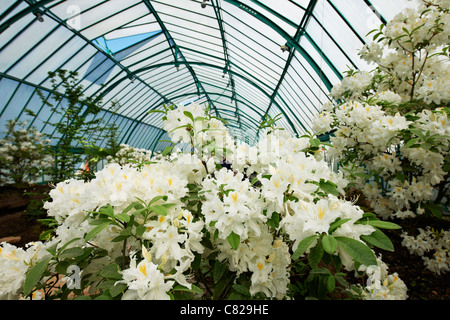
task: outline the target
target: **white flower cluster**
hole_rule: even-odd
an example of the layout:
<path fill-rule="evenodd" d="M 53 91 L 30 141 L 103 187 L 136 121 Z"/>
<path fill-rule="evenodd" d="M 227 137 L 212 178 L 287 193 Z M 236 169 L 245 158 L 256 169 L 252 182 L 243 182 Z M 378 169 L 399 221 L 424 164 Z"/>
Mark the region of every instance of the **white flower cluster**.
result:
<path fill-rule="evenodd" d="M 50 192 L 51 201 L 45 203 L 48 214 L 58 222 L 54 237 L 43 245 L 47 248 L 55 245 L 59 248 L 70 242 L 66 248 L 79 247 L 83 248 L 98 247 L 108 251 L 108 255 L 90 267 L 89 274 L 124 255 L 124 249 L 130 258 L 130 264 L 121 272 L 123 278 L 116 283 L 128 286 L 122 299 L 168 299 L 175 283 L 191 288 L 189 272 L 195 257 L 217 253 L 217 260 L 237 275 L 249 274 L 251 284 L 249 291 L 251 295 L 262 294 L 270 298 L 285 298 L 290 281 L 291 254 L 307 236 L 327 234 L 332 223 L 338 219 L 344 220 L 333 232 L 333 236 L 362 241 L 360 236 L 372 234 L 376 230 L 368 224 L 355 223 L 363 217 L 363 211 L 353 203 L 320 191 L 320 184 L 332 184 L 337 192 L 343 193 L 347 182 L 338 174 L 334 173 L 323 159 L 323 150 L 307 155 L 305 151 L 310 145 L 309 138 L 297 138 L 283 130 L 268 130 L 261 133 L 261 139 L 256 146 L 228 141 L 226 127 L 214 124 L 217 119 L 210 118 L 202 107 L 194 105 L 168 110 L 166 127 L 175 138 L 191 140 L 196 149 L 193 153 L 175 152 L 139 167 L 114 163 L 108 164 L 89 181 L 72 179 L 57 184 Z M 114 240 L 124 236 L 122 228 L 117 224 L 110 224 L 86 241 L 86 235 L 106 220 L 94 221 L 98 211 L 124 221 L 133 221 L 127 234 L 140 234 L 140 237 L 128 237 L 125 248 L 122 241 Z M 339 256 L 347 270 L 354 270 L 353 257 L 338 247 L 333 254 Z M 213 140 L 219 149 L 225 147 L 232 153 L 227 153 L 227 164 L 207 147 Z M 196 200 L 201 202 L 201 208 L 195 209 L 188 204 L 191 189 L 199 189 Z M 18 292 L 20 285 L 5 285 L 5 294 Z M 204 247 L 203 241 L 209 241 L 214 249 Z M 149 204 L 150 211 L 146 211 L 144 204 Z M 199 128 L 195 127 L 197 122 L 203 122 Z M 204 137 L 198 138 L 197 133 Z"/>
<path fill-rule="evenodd" d="M 352 188 L 364 195 L 364 200 L 368 200 L 368 206 L 382 218 L 413 218 L 426 212 L 439 215 L 440 205 L 447 200 L 449 175 L 448 169 L 450 126 L 448 104 L 450 100 L 450 86 L 448 50 L 450 27 L 449 1 L 421 1 L 417 8 L 406 10 L 398 14 L 389 22 L 373 32 L 375 42 L 365 45 L 359 53 L 362 59 L 376 67 L 370 72 L 349 71 L 343 81 L 331 90 L 331 96 L 338 102 L 325 104 L 322 111 L 313 122 L 313 128 L 316 133 L 330 133 L 330 141 L 334 148 L 327 149 L 327 156 L 339 162 L 340 168 L 351 181 Z M 428 251 L 430 243 L 419 237 L 417 241 L 405 234 L 403 244 L 413 252 Z M 429 269 L 445 271 L 446 251 L 438 251 L 435 259 L 424 258 Z M 389 297 L 384 289 L 372 297 Z M 385 279 L 380 282 L 399 283 Z"/>
<path fill-rule="evenodd" d="M 374 78 L 383 74 L 386 78 L 380 85 L 379 91 L 395 88 L 395 92 L 405 99 L 420 99 L 427 103 L 433 103 L 439 104 L 450 102 L 450 93 L 448 89 L 450 85 L 449 66 L 448 55 L 439 55 L 444 47 L 448 47 L 450 30 L 450 15 L 448 11 L 448 1 L 420 1 L 417 8 L 406 10 L 396 15 L 385 27 L 382 31 L 381 42 L 366 44 L 360 52 L 361 58 L 379 67 L 379 72 L 373 73 Z M 361 83 L 352 88 L 351 79 L 346 79 L 342 85 L 350 94 L 346 98 L 355 98 L 360 92 Z M 339 89 L 336 96 L 341 96 L 345 90 Z M 365 82 L 372 82 L 368 78 Z"/>
<path fill-rule="evenodd" d="M 6 242 L 0 243 L 0 300 L 9 299 L 7 300 L 18 299 L 22 290 L 25 279 L 26 273 L 32 265 L 39 261 L 42 257 L 46 255 L 45 247 L 39 242 L 28 244 L 26 249 L 19 248 Z"/>
<path fill-rule="evenodd" d="M 363 289 L 363 294 L 364 300 L 407 300 L 407 288 L 404 282 L 399 277 L 397 273 L 389 274 L 388 271 L 388 266 L 378 256 L 378 265 L 366 267 L 364 266 L 360 267 L 359 271 L 364 271 L 368 275 L 368 279 L 366 285 Z"/>
<path fill-rule="evenodd" d="M 447 1 L 422 2 L 418 9 L 408 9 L 398 15 L 378 32 L 379 42 L 366 45 L 360 52 L 362 58 L 379 66 L 373 72 L 349 72 L 348 76 L 330 92 L 332 97 L 342 102 L 338 105 L 331 103 L 324 105 L 323 110 L 313 121 L 314 132 L 333 132 L 330 143 L 335 147 L 329 149 L 327 156 L 341 162 L 349 160 L 344 169 L 355 172 L 353 166 L 364 168 L 362 176 L 360 168 L 354 181 L 357 187 L 369 200 L 374 210 L 384 218 L 395 216 L 399 218 L 413 217 L 424 212 L 421 204 L 435 199 L 437 186 L 448 180 L 448 170 L 443 170 L 448 152 L 450 125 L 448 110 L 445 106 L 450 100 L 448 88 L 450 84 L 448 55 L 438 54 L 448 43 L 450 16 L 446 7 Z M 379 181 L 367 180 L 372 174 L 379 177 Z M 440 104 L 444 107 L 432 107 L 430 103 Z"/>
<path fill-rule="evenodd" d="M 350 76 L 345 78 L 339 83 L 334 86 L 331 91 L 331 96 L 335 99 L 345 98 L 350 100 L 351 99 L 357 99 L 361 97 L 363 93 L 367 91 L 368 87 L 372 84 L 372 76 L 369 72 L 361 71 L 362 72 L 357 72 Z"/>
<path fill-rule="evenodd" d="M 428 150 L 420 147 L 410 148 L 401 138 L 401 130 L 407 130 L 412 123 L 397 112 L 394 116 L 387 114 L 379 105 L 373 105 L 363 102 L 352 101 L 336 106 L 332 111 L 324 110 L 320 116 L 315 119 L 315 130 L 320 131 L 329 127 L 330 122 L 334 123 L 336 129 L 330 139 L 333 148 L 328 149 L 327 156 L 338 161 L 345 160 L 348 155 L 349 150 L 355 150 L 366 171 L 377 172 L 387 183 L 383 191 L 380 185 L 362 178 L 356 180 L 357 185 L 371 202 L 372 206 L 382 217 L 387 218 L 393 215 L 400 218 L 411 217 L 424 211 L 412 212 L 411 205 L 430 200 L 435 196 L 433 192 L 434 187 L 445 180 L 446 173 L 443 169 L 445 155 L 448 150 L 443 146 L 437 146 L 435 151 Z M 414 123 L 414 127 L 431 135 L 448 137 L 450 133 L 450 125 L 447 114 L 440 110 L 433 111 L 423 110 Z M 405 159 L 417 168 L 418 174 L 410 180 L 397 178 L 397 173 L 402 173 Z M 388 197 L 381 195 L 384 190 Z M 324 120 L 327 116 L 333 120 Z"/>
<path fill-rule="evenodd" d="M 418 228 L 419 234 L 416 236 L 411 236 L 404 232 L 401 235 L 403 239 L 402 244 L 404 246 L 408 249 L 411 254 L 422 256 L 426 268 L 439 275 L 450 271 L 450 231 L 445 231 L 437 232 L 429 227 L 425 228 L 427 229 Z M 431 259 L 427 254 L 432 252 Z"/>
<path fill-rule="evenodd" d="M 43 174 L 42 170 L 53 166 L 53 158 L 44 152 L 45 148 L 49 147 L 50 140 L 45 138 L 43 134 L 32 127 L 27 129 L 28 122 L 23 122 L 10 120 L 7 125 L 6 136 L 0 142 L 0 183 L 33 183 L 39 176 Z"/>
<path fill-rule="evenodd" d="M 111 156 L 107 156 L 108 163 L 117 163 L 121 165 L 127 165 L 125 164 L 134 165 L 150 161 L 152 156 L 152 152 L 148 150 L 141 148 L 135 148 L 130 146 L 126 144 L 120 144 L 120 149 L 115 155 Z"/>
<path fill-rule="evenodd" d="M 211 116 L 206 109 L 197 104 L 191 104 L 172 109 L 167 114 L 162 128 L 168 132 L 172 142 L 176 143 L 183 142 L 187 144 L 192 144 L 194 147 L 199 148 L 198 152 L 207 154 L 211 154 L 211 147 L 220 152 L 220 154 L 226 154 L 227 149 L 232 150 L 234 147 L 234 138 L 228 133 L 223 122 Z"/>

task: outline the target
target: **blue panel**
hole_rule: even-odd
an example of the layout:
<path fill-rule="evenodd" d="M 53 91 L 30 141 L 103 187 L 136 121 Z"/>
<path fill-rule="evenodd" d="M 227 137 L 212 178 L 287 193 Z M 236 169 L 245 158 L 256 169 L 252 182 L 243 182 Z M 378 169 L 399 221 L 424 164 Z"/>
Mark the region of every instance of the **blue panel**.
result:
<path fill-rule="evenodd" d="M 114 65 L 114 62 L 106 58 L 104 53 L 98 52 L 93 58 L 83 78 L 93 83 L 100 85 L 104 83 L 108 77 L 112 70 Z"/>

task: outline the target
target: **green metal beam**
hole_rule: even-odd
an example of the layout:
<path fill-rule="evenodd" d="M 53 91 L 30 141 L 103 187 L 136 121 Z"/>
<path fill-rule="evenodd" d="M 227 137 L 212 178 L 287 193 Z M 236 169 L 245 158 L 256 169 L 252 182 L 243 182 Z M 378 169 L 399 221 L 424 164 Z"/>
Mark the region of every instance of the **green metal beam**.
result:
<path fill-rule="evenodd" d="M 332 85 L 328 78 L 322 73 L 319 66 L 304 49 L 300 46 L 298 42 L 293 38 L 284 30 L 272 21 L 259 12 L 236 0 L 225 0 L 226 2 L 238 7 L 261 21 L 270 27 L 275 31 L 287 41 L 286 45 L 288 45 L 291 49 L 294 48 L 308 60 L 313 68 L 318 74 L 328 89 L 332 89 Z M 315 0 L 310 0 L 315 2 Z"/>
<path fill-rule="evenodd" d="M 229 72 L 238 77 L 244 80 L 250 84 L 262 93 L 268 98 L 271 99 L 271 95 L 268 93 L 257 84 L 253 81 L 247 77 L 237 72 L 230 70 Z M 157 68 L 174 64 L 176 62 L 166 62 L 164 63 L 156 64 L 151 66 L 145 67 L 139 69 L 134 71 L 135 75 L 145 71 Z M 216 65 L 200 62 L 195 62 L 179 61 L 178 64 L 200 65 L 213 68 L 222 70 L 222 67 Z M 102 92 L 102 94 L 98 97 L 100 98 L 105 95 L 112 90 L 123 81 L 127 78 L 122 78 L 113 83 L 108 85 L 106 90 Z M 296 135 L 298 135 L 298 132 L 291 120 L 280 106 L 275 100 L 274 103 L 280 110 Z"/>
<path fill-rule="evenodd" d="M 4 22 L 0 25 L 0 34 L 2 33 L 13 24 L 21 19 L 27 15 L 31 13 L 35 13 L 39 11 L 43 11 L 41 9 L 44 5 L 57 0 L 42 0 L 38 1 L 33 1 L 33 4 L 30 5 L 26 8 L 22 10 Z M 20 1 L 15 1 L 17 2 L 13 4 L 11 8 L 14 7 L 18 6 Z M 7 16 L 3 14 L 1 17 L 0 21 L 6 17 Z"/>
<path fill-rule="evenodd" d="M 36 90 L 38 90 L 46 92 L 50 94 L 52 93 L 52 89 L 26 81 L 22 79 L 6 74 L 0 72 L 0 79 L 3 78 L 9 79 L 15 81 L 16 81 L 20 84 L 24 84 L 32 87 Z M 118 116 L 125 119 L 129 120 L 133 122 L 138 122 L 138 120 L 122 115 L 118 114 L 117 114 L 116 115 Z M 161 128 L 145 123 L 141 123 L 143 124 L 156 129 L 161 130 L 163 130 Z M 104 112 L 111 113 L 113 113 L 111 111 L 103 108 L 100 109 Z M 69 98 L 64 96 L 65 95 L 63 94 L 62 93 L 62 97 L 67 98 Z"/>
<path fill-rule="evenodd" d="M 226 74 L 231 67 L 230 62 L 227 43 L 225 35 L 224 25 L 221 13 L 221 9 L 217 0 L 211 0 L 212 5 L 218 22 L 220 32 L 224 55 L 225 64 L 224 69 L 224 75 Z M 233 77 L 231 73 L 229 75 L 229 79 L 231 87 L 232 96 L 231 97 L 232 99 L 236 96 L 235 85 Z M 239 110 L 236 102 L 235 106 L 237 111 Z"/>
<path fill-rule="evenodd" d="M 376 8 L 377 7 L 373 6 L 370 0 L 364 0 L 364 1 L 369 7 L 371 11 L 373 11 L 376 16 L 379 17 L 379 18 L 384 25 L 388 24 L 387 23 L 387 21 L 380 13 Z"/>
<path fill-rule="evenodd" d="M 179 65 L 179 59 L 178 55 L 180 55 L 181 61 L 186 61 L 184 56 L 180 49 L 175 42 L 174 38 L 170 34 L 164 23 L 157 12 L 152 5 L 149 0 L 143 0 L 144 3 L 152 14 L 153 14 L 158 23 L 166 38 L 170 48 L 172 51 L 174 58 L 175 66 L 178 67 Z M 192 67 L 190 65 L 186 65 L 193 78 L 194 81 L 197 86 L 200 96 L 200 91 L 205 91 L 201 83 Z M 206 95 L 208 100 L 210 101 L 210 98 Z M 211 104 L 214 108 L 214 105 L 211 101 Z"/>
<path fill-rule="evenodd" d="M 358 38 L 363 44 L 367 43 L 365 41 L 357 32 L 353 27 L 351 24 L 345 17 L 338 9 L 330 0 L 327 0 L 327 2 L 334 10 L 339 16 Z"/>
<path fill-rule="evenodd" d="M 298 51 L 307 61 L 318 75 L 329 91 L 333 86 L 327 77 L 323 72 L 317 63 L 306 51 L 301 45 L 284 30 L 272 21 L 259 12 L 253 8 L 251 8 L 239 1 L 235 0 L 225 0 L 226 2 L 238 7 L 261 21 L 270 27 L 279 34 L 286 40 L 286 44 L 291 50 L 294 49 Z M 302 123 L 297 117 L 296 121 L 297 120 L 304 129 L 306 129 Z M 285 114 L 284 110 L 278 106 L 278 107 L 283 114 Z M 315 4 L 316 0 L 310 0 Z M 286 115 L 285 116 L 289 121 L 290 119 Z M 271 98 L 272 101 L 275 101 L 274 98 Z M 297 129 L 295 131 L 298 136 Z M 295 118 L 296 116 L 294 113 L 293 115 Z M 312 11 L 308 14 L 311 15 Z"/>
<path fill-rule="evenodd" d="M 314 10 L 317 0 L 311 0 L 309 3 L 307 8 L 297 29 L 294 40 L 297 44 L 304 33 L 309 20 Z M 286 74 L 290 67 L 293 58 L 295 53 L 295 48 L 293 48 L 289 51 L 289 55 L 287 59 L 286 58 L 286 63 L 282 74 L 281 75 L 276 87 L 275 88 L 271 98 L 271 102 L 261 120 L 266 120 L 266 117 L 272 105 L 273 100 L 278 93 L 278 91 L 284 79 Z M 302 123 L 303 128 L 306 129 L 303 125 Z"/>

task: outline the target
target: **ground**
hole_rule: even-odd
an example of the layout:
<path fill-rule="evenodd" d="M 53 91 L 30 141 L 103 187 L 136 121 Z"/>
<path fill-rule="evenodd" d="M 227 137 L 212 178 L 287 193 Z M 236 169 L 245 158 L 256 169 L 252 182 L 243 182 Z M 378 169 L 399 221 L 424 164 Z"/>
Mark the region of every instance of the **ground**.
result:
<path fill-rule="evenodd" d="M 49 190 L 49 186 L 31 186 L 25 189 L 10 187 L 0 187 L 0 239 L 8 237 L 17 247 L 23 247 L 29 242 L 38 240 L 45 228 L 38 220 L 46 217 L 38 214 L 39 206 Z M 410 254 L 406 248 L 401 245 L 401 230 L 384 230 L 385 234 L 390 238 L 394 245 L 395 252 L 377 251 L 382 254 L 382 260 L 388 264 L 390 273 L 397 272 L 408 288 L 408 300 L 450 300 L 450 273 L 439 276 L 426 269 L 421 258 Z M 411 234 L 419 227 L 429 225 L 438 229 L 450 230 L 450 219 L 442 219 L 422 218 L 409 221 L 407 225 L 401 221 L 393 221 L 402 225 L 404 230 Z"/>
<path fill-rule="evenodd" d="M 404 227 L 399 230 L 382 230 L 387 235 L 394 245 L 395 252 L 391 252 L 380 250 L 377 251 L 382 254 L 382 260 L 388 264 L 389 268 L 389 273 L 397 272 L 408 288 L 408 292 L 409 300 L 450 300 L 450 273 L 438 275 L 425 268 L 422 258 L 416 255 L 411 255 L 407 249 L 401 245 L 403 239 L 400 235 L 404 229 L 409 235 L 413 235 L 414 231 L 427 225 L 439 230 L 450 230 L 450 222 L 447 216 L 443 219 L 431 218 L 409 219 L 407 224 L 403 221 L 394 221 Z"/>

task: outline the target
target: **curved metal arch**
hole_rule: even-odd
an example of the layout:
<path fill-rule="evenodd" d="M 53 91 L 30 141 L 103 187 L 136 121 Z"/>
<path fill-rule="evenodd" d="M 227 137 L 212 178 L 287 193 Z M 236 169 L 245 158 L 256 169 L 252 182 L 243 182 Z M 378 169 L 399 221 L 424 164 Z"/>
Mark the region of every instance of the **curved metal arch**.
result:
<path fill-rule="evenodd" d="M 125 134 L 126 137 L 125 142 L 126 143 L 130 140 L 132 135 L 136 129 L 148 114 L 148 111 L 152 110 L 152 109 L 156 104 L 155 102 L 153 105 L 141 113 L 140 117 L 132 128 L 129 128 Z M 186 96 L 192 96 L 197 94 L 195 93 L 185 93 L 180 95 L 172 97 L 172 99 L 175 99 L 180 98 Z M 254 119 L 249 118 L 247 115 L 240 115 L 240 116 L 256 125 L 258 125 L 257 123 L 253 122 Z M 244 104 L 248 106 L 248 103 L 243 100 L 239 99 L 235 99 L 239 102 Z M 220 95 L 219 93 L 209 92 L 208 93 L 208 94 L 213 95 Z M 216 109 L 221 110 L 221 107 Z M 153 125 L 148 125 L 151 126 Z"/>
<path fill-rule="evenodd" d="M 231 73 L 242 79 L 250 84 L 254 87 L 264 95 L 270 100 L 272 100 L 272 96 L 252 80 L 245 76 L 237 72 L 231 70 L 227 70 Z M 161 67 L 175 64 L 175 62 L 167 62 L 158 64 L 141 68 L 132 72 L 135 74 L 138 74 L 145 71 Z M 297 136 L 299 134 L 295 126 L 290 119 L 283 108 L 273 98 L 273 102 L 283 114 L 283 115 L 288 122 L 292 129 Z M 99 100 L 105 95 L 111 91 L 124 80 L 129 79 L 125 76 L 110 85 L 107 85 L 107 89 L 102 92 L 98 97 Z M 202 62 L 198 62 L 178 61 L 177 64 L 195 65 L 199 65 L 213 68 L 223 70 L 223 68 L 219 66 L 207 63 Z M 297 121 L 303 126 L 302 122 L 293 114 Z M 278 96 L 283 102 L 284 102 L 282 98 Z"/>

